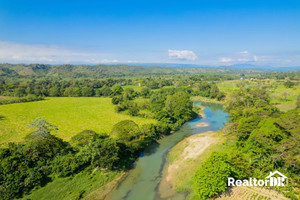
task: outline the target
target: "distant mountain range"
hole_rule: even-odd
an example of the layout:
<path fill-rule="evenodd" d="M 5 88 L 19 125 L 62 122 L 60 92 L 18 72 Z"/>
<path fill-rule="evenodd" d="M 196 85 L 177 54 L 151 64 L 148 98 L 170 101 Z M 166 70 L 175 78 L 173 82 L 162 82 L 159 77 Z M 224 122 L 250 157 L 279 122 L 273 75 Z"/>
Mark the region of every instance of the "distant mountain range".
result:
<path fill-rule="evenodd" d="M 137 76 L 160 75 L 183 74 L 229 74 L 252 73 L 268 73 L 272 71 L 276 72 L 281 71 L 292 71 L 292 73 L 300 72 L 300 67 L 276 67 L 258 66 L 246 64 L 233 65 L 229 66 L 208 66 L 188 64 L 153 63 L 137 63 L 129 65 L 127 64 L 95 65 L 71 65 L 67 64 L 63 65 L 31 64 L 27 65 L 23 64 L 0 64 L 0 78 L 28 78 L 32 77 L 64 78 L 93 78 L 116 77 Z"/>
<path fill-rule="evenodd" d="M 126 65 L 137 66 L 141 66 L 150 67 L 154 66 L 163 67 L 184 68 L 213 68 L 222 69 L 241 70 L 252 70 L 271 71 L 287 71 L 300 70 L 300 66 L 286 67 L 278 67 L 268 66 L 264 66 L 249 64 L 237 64 L 226 66 L 217 66 L 207 65 L 187 64 L 167 63 L 126 63 Z"/>

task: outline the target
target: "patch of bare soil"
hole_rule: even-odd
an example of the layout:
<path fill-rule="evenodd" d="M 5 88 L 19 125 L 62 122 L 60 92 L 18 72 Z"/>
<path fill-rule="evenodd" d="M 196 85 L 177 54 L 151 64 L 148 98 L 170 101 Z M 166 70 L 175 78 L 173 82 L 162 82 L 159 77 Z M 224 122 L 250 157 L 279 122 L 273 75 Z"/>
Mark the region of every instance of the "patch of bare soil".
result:
<path fill-rule="evenodd" d="M 229 188 L 222 194 L 218 197 L 213 199 L 216 200 L 248 200 L 246 199 L 253 200 L 261 200 L 265 199 L 270 200 L 285 200 L 289 199 L 285 197 L 281 194 L 276 191 L 268 189 L 261 187 L 252 187 L 241 186 L 237 187 L 233 187 Z"/>

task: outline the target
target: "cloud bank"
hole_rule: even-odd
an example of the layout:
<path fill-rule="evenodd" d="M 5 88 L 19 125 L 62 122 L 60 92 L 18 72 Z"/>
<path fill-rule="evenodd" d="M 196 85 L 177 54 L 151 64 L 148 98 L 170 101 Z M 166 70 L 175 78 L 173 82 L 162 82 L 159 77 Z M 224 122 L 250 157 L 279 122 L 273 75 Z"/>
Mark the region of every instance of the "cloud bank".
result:
<path fill-rule="evenodd" d="M 282 66 L 300 66 L 300 52 L 288 53 L 258 54 L 246 50 L 229 53 L 215 54 L 202 52 L 199 56 L 190 50 L 175 50 L 169 49 L 166 57 L 166 50 L 160 51 L 156 54 L 148 55 L 144 52 L 127 53 L 127 52 L 111 55 L 113 54 L 86 51 L 73 49 L 55 45 L 38 45 L 17 43 L 4 41 L 0 41 L 0 63 L 33 63 L 56 64 L 84 64 L 133 63 L 149 63 L 153 62 L 160 63 L 167 63 L 171 62 L 196 64 L 205 65 L 228 65 L 245 63 L 259 65 Z"/>
<path fill-rule="evenodd" d="M 219 62 L 222 64 L 229 64 L 246 63 L 254 63 L 259 61 L 259 56 L 251 54 L 249 51 L 245 50 L 243 51 L 242 51 L 229 55 L 225 57 L 221 57 L 219 58 Z"/>
<path fill-rule="evenodd" d="M 186 50 L 168 50 L 168 53 L 169 59 L 182 60 L 186 60 L 193 61 L 197 59 L 198 58 L 196 54 L 192 51 Z"/>
<path fill-rule="evenodd" d="M 19 63 L 50 63 L 48 64 L 57 63 L 88 63 L 92 64 L 103 63 L 115 63 L 119 61 L 115 59 L 110 59 L 106 58 L 107 54 L 80 52 L 61 47 L 52 45 L 34 45 L 14 43 L 12 42 L 0 41 L 0 62 Z"/>

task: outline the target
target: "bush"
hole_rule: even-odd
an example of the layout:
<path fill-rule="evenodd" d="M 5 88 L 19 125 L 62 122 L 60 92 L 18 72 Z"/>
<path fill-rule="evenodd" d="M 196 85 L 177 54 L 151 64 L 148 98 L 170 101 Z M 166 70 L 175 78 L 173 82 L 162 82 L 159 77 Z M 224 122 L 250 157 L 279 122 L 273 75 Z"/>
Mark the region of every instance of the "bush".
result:
<path fill-rule="evenodd" d="M 141 137 L 141 132 L 138 125 L 134 122 L 131 120 L 124 120 L 120 122 L 116 124 L 115 124 L 110 135 L 113 137 L 120 139 L 121 141 L 133 151 L 135 151 L 141 148 L 141 144 L 143 141 Z"/>
<path fill-rule="evenodd" d="M 99 139 L 95 141 L 90 143 L 82 148 L 78 155 L 85 163 L 90 164 L 94 167 L 99 167 L 103 168 L 112 169 L 117 165 L 117 161 L 119 160 L 119 147 L 116 140 L 112 138 L 107 138 L 103 139 Z"/>
<path fill-rule="evenodd" d="M 100 135 L 99 135 L 95 132 L 91 130 L 85 130 L 81 132 L 71 138 L 70 142 L 73 146 L 78 147 L 82 147 L 93 141 L 94 141 L 98 138 L 100 138 Z"/>
<path fill-rule="evenodd" d="M 194 182 L 193 186 L 194 186 L 195 193 L 201 198 L 203 199 L 207 199 L 213 197 L 221 192 L 225 191 L 227 187 L 227 183 L 228 177 L 230 177 L 232 173 L 232 168 L 229 162 L 227 154 L 217 152 L 213 152 L 211 156 L 206 160 L 196 172 L 193 178 Z"/>
<path fill-rule="evenodd" d="M 137 104 L 133 102 L 133 103 L 130 104 L 128 108 L 128 113 L 132 116 L 137 116 L 139 112 L 139 108 Z"/>

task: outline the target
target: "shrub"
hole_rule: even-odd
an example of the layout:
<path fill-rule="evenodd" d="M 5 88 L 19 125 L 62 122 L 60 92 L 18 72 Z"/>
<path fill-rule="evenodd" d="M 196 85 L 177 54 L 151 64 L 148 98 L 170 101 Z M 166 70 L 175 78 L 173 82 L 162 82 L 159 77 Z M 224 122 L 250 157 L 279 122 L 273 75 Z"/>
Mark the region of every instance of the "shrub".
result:
<path fill-rule="evenodd" d="M 224 191 L 227 187 L 227 179 L 231 176 L 232 172 L 231 166 L 229 162 L 227 154 L 217 152 L 213 152 L 211 156 L 206 160 L 196 172 L 193 178 L 194 182 L 194 188 L 195 192 L 200 198 L 205 199 L 210 198 Z"/>
<path fill-rule="evenodd" d="M 78 147 L 82 147 L 93 141 L 94 141 L 101 136 L 99 135 L 95 132 L 91 130 L 85 130 L 81 132 L 71 138 L 70 143 L 74 146 Z"/>

